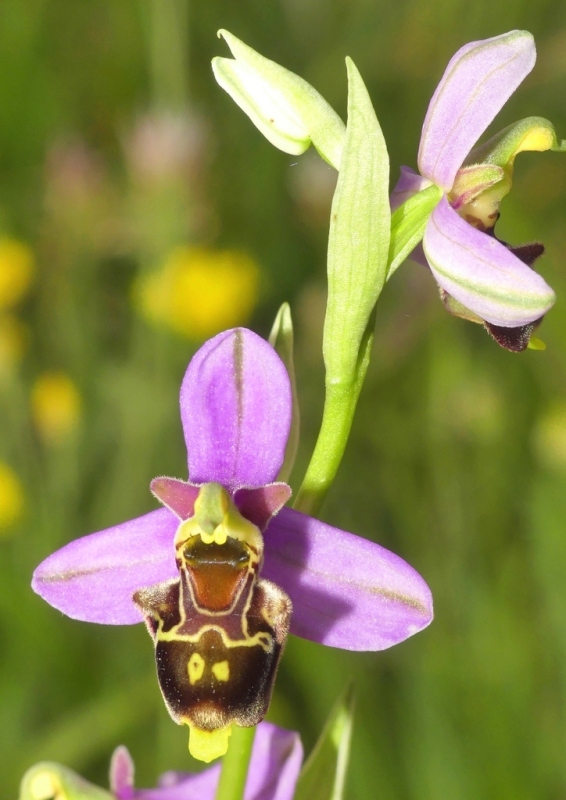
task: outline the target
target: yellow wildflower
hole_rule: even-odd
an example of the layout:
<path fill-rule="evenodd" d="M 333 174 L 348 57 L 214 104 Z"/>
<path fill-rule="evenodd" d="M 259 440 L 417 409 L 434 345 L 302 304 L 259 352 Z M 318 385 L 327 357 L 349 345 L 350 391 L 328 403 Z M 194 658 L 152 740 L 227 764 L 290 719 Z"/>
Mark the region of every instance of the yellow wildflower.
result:
<path fill-rule="evenodd" d="M 24 495 L 21 483 L 14 471 L 4 462 L 0 462 L 0 532 L 13 525 L 21 517 L 24 506 Z"/>
<path fill-rule="evenodd" d="M 0 238 L 0 309 L 5 309 L 13 306 L 26 294 L 33 278 L 34 268 L 34 257 L 31 248 L 23 242 L 9 238 Z"/>
<path fill-rule="evenodd" d="M 217 250 L 182 246 L 171 251 L 160 270 L 141 278 L 136 288 L 135 304 L 145 318 L 155 323 L 167 325 L 178 333 L 192 339 L 203 340 L 225 329 L 246 323 L 258 300 L 259 268 L 249 256 L 234 250 Z"/>
<path fill-rule="evenodd" d="M 31 396 L 31 407 L 33 420 L 37 430 L 42 439 L 50 444 L 55 444 L 64 440 L 76 430 L 79 422 L 81 411 L 81 397 L 74 383 L 66 374 L 57 372 L 45 372 L 37 378 L 33 386 Z"/>

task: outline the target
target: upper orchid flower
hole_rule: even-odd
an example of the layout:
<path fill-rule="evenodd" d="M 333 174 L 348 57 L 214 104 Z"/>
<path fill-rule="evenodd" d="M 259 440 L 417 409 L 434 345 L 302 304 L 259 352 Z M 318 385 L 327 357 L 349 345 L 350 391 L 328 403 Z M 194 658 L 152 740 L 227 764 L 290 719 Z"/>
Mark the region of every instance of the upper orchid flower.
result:
<path fill-rule="evenodd" d="M 275 482 L 283 460 L 291 419 L 291 389 L 285 365 L 269 344 L 247 329 L 234 329 L 212 338 L 194 355 L 183 380 L 180 397 L 181 417 L 188 453 L 189 483 L 170 478 L 155 478 L 150 487 L 165 508 L 72 542 L 45 560 L 34 573 L 32 588 L 52 605 L 75 619 L 108 624 L 130 624 L 145 620 L 156 647 L 157 671 L 164 699 L 174 720 L 190 725 L 190 750 L 205 761 L 225 752 L 231 724 L 256 725 L 266 712 L 279 659 L 289 629 L 299 636 L 336 647 L 355 650 L 378 650 L 394 645 L 430 624 L 433 604 L 427 584 L 407 563 L 378 545 L 287 508 L 280 510 L 291 494 L 288 485 Z"/>
<path fill-rule="evenodd" d="M 465 45 L 452 58 L 431 100 L 423 126 L 418 157 L 420 176 L 404 166 L 392 198 L 393 208 L 433 184 L 443 192 L 426 225 L 422 244 L 426 260 L 441 289 L 449 310 L 476 321 L 484 321 L 492 334 L 503 345 L 516 350 L 524 349 L 536 324 L 554 303 L 555 293 L 530 266 L 543 249 L 540 245 L 513 250 L 491 235 L 497 218 L 500 199 L 509 191 L 514 157 L 521 150 L 563 149 L 538 125 L 523 133 L 521 140 L 508 147 L 503 158 L 492 158 L 485 146 L 471 152 L 473 145 L 534 66 L 536 55 L 532 34 L 522 31 L 513 31 L 503 35 Z"/>
<path fill-rule="evenodd" d="M 139 789 L 134 788 L 134 764 L 127 749 L 122 746 L 116 749 L 113 755 L 110 770 L 110 792 L 94 786 L 67 768 L 54 763 L 44 762 L 36 765 L 27 772 L 22 781 L 20 791 L 20 800 L 44 800 L 52 797 L 61 800 L 214 800 L 220 777 L 220 765 L 215 765 L 197 774 L 169 772 L 161 776 L 157 788 Z M 257 800 L 268 797 L 272 800 L 292 800 L 302 763 L 303 750 L 300 738 L 297 733 L 263 722 L 258 728 L 255 736 L 244 796 L 244 800 Z"/>

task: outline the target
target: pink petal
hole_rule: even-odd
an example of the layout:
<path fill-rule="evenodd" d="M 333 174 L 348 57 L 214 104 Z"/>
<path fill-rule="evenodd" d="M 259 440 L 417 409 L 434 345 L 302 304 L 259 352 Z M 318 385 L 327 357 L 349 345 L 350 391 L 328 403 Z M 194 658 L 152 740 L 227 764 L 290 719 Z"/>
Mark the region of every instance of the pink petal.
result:
<path fill-rule="evenodd" d="M 241 488 L 234 495 L 234 502 L 244 517 L 254 523 L 261 531 L 265 529 L 271 518 L 287 503 L 291 496 L 291 488 L 283 482 L 278 482 L 254 489 Z"/>
<path fill-rule="evenodd" d="M 429 105 L 423 126 L 418 159 L 419 169 L 423 175 L 447 191 L 451 189 L 456 173 L 474 144 L 534 66 L 536 58 L 534 39 L 530 33 L 523 31 L 512 31 L 500 36 L 467 44 L 458 51 L 450 61 Z"/>
<path fill-rule="evenodd" d="M 110 790 L 117 800 L 131 800 L 134 796 L 134 779 L 135 769 L 133 761 L 128 749 L 124 746 L 120 745 L 114 751 L 112 755 L 110 767 Z"/>
<path fill-rule="evenodd" d="M 443 198 L 433 212 L 424 234 L 423 248 L 431 270 L 440 287 L 483 320 L 502 327 L 519 327 L 539 319 L 554 303 L 555 295 L 544 279 L 518 258 L 506 247 L 494 238 L 477 230 L 460 217 L 450 206 L 447 199 Z"/>
<path fill-rule="evenodd" d="M 51 605 L 73 619 L 106 624 L 121 625 L 138 623 L 144 620 L 131 598 L 136 589 L 150 586 L 177 576 L 173 540 L 179 521 L 168 509 L 159 509 L 143 516 L 76 540 L 51 555 L 38 566 L 33 575 L 32 588 Z"/>
<path fill-rule="evenodd" d="M 157 477 L 151 481 L 150 490 L 158 500 L 181 520 L 189 519 L 194 513 L 194 504 L 200 490 L 200 487 L 178 479 L 166 477 Z"/>
<path fill-rule="evenodd" d="M 432 619 L 432 600 L 429 588 L 420 575 L 402 559 L 375 543 L 335 528 L 286 507 L 270 524 L 265 535 L 265 561 L 262 575 L 281 586 L 293 601 L 291 633 L 330 646 L 353 650 L 381 650 L 400 642 L 427 626 Z"/>
<path fill-rule="evenodd" d="M 181 389 L 181 415 L 188 452 L 190 478 L 193 483 L 218 482 L 232 491 L 241 486 L 257 487 L 274 481 L 282 464 L 291 421 L 291 393 L 289 379 L 284 365 L 270 344 L 247 329 L 240 328 L 221 333 L 203 345 L 189 364 Z"/>

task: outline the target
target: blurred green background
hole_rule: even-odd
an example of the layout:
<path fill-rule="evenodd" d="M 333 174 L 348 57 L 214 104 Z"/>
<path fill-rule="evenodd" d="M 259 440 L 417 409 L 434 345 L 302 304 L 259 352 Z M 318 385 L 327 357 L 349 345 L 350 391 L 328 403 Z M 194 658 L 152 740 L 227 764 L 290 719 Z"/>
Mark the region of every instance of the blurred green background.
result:
<path fill-rule="evenodd" d="M 535 33 L 540 58 L 534 72 L 502 111 L 494 131 L 525 115 L 545 115 L 566 137 L 566 5 L 560 0 L 427 0 L 193 0 L 2 0 L 0 17 L 0 784 L 2 797 L 14 797 L 23 771 L 39 759 L 59 760 L 104 786 L 112 748 L 124 742 L 136 760 L 139 786 L 150 786 L 164 769 L 196 769 L 186 751 L 187 732 L 169 721 L 155 681 L 151 642 L 142 626 L 112 629 L 68 620 L 34 595 L 29 585 L 32 570 L 48 553 L 79 536 L 153 509 L 147 485 L 156 474 L 186 477 L 186 462 L 177 407 L 180 381 L 189 358 L 203 338 L 240 321 L 266 336 L 280 302 L 291 301 L 297 332 L 297 367 L 303 419 L 302 449 L 292 481 L 296 491 L 316 435 L 323 394 L 321 354 L 327 219 L 335 175 L 315 156 L 290 157 L 273 149 L 213 81 L 209 59 L 228 50 L 215 36 L 221 26 L 310 81 L 344 117 L 346 102 L 345 55 L 353 57 L 369 88 L 390 148 L 393 181 L 400 163 L 415 166 L 420 129 L 429 98 L 449 58 L 463 43 L 522 27 Z M 566 160 L 555 154 L 525 154 L 518 159 L 513 193 L 505 200 L 497 234 L 515 244 L 540 238 L 548 247 L 539 267 L 560 298 L 539 332 L 548 350 L 514 355 L 499 349 L 480 328 L 446 315 L 426 270 L 409 264 L 399 270 L 381 297 L 374 356 L 344 463 L 323 512 L 325 520 L 376 540 L 403 556 L 427 578 L 435 596 L 436 619 L 429 629 L 387 653 L 349 654 L 290 638 L 268 718 L 300 731 L 308 751 L 335 699 L 353 674 L 359 697 L 347 796 L 356 800 L 560 799 L 566 797 L 566 491 L 566 276 Z"/>

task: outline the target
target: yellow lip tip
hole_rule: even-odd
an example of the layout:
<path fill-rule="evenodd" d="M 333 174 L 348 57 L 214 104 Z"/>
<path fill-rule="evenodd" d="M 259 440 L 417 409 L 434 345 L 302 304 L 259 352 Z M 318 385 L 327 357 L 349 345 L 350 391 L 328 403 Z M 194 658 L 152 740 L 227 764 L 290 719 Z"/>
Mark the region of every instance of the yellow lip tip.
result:
<path fill-rule="evenodd" d="M 228 749 L 229 738 L 231 734 L 232 725 L 212 731 L 207 731 L 201 730 L 189 724 L 190 729 L 189 744 L 189 753 L 196 759 L 208 763 L 215 759 L 225 755 Z"/>
<path fill-rule="evenodd" d="M 547 348 L 545 342 L 535 337 L 531 337 L 531 339 L 528 344 L 528 349 L 539 351 L 543 351 Z"/>

